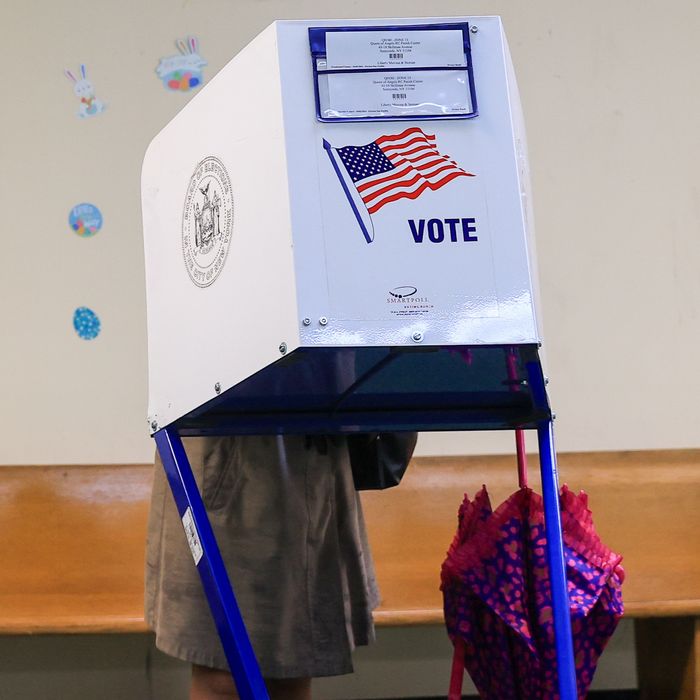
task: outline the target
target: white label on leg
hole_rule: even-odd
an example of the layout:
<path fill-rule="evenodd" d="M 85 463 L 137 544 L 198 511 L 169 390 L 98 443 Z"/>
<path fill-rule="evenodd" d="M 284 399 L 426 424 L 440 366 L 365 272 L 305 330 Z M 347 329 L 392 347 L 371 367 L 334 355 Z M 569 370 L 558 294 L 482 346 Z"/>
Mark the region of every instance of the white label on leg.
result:
<path fill-rule="evenodd" d="M 192 513 L 191 508 L 189 505 L 185 513 L 182 517 L 182 522 L 195 565 L 197 566 L 203 555 L 203 551 Z"/>

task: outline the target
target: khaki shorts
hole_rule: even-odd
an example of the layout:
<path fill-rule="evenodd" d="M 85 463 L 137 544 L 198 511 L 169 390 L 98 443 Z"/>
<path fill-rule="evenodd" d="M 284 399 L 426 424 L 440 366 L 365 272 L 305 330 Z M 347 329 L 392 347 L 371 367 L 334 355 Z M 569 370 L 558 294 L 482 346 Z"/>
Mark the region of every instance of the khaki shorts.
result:
<path fill-rule="evenodd" d="M 327 450 L 309 445 L 303 436 L 240 436 L 185 439 L 185 447 L 196 477 L 254 649 L 266 678 L 318 677 L 352 672 L 351 653 L 355 646 L 367 644 L 374 636 L 371 612 L 379 601 L 359 498 L 354 490 L 346 443 L 342 438 L 326 441 Z M 227 665 L 162 467 L 157 458 L 149 524 L 146 570 L 146 620 L 156 633 L 156 646 L 166 653 L 193 663 L 226 670 Z"/>

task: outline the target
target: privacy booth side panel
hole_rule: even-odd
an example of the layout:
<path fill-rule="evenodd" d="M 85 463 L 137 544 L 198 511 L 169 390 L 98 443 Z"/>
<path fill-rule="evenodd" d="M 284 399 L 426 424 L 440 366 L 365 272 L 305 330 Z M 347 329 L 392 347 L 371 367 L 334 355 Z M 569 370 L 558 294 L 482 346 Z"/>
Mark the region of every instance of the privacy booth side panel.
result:
<path fill-rule="evenodd" d="M 146 260 L 149 361 L 149 424 L 161 428 L 278 359 L 281 339 L 292 349 L 299 343 L 287 178 L 275 25 L 263 32 L 213 78 L 153 141 L 144 160 L 142 176 L 143 216 Z"/>
<path fill-rule="evenodd" d="M 527 166 L 517 152 L 514 112 L 520 109 L 500 19 L 496 17 L 280 21 L 278 31 L 299 314 L 311 322 L 301 328 L 302 346 L 414 345 L 416 336 L 426 345 L 532 344 L 539 340 L 534 307 L 534 283 L 528 256 L 528 232 L 523 207 Z M 420 172 L 426 147 L 435 158 Z M 408 160 L 414 168 L 398 183 Z"/>
<path fill-rule="evenodd" d="M 538 338 L 543 338 L 537 252 L 534 218 L 533 201 L 529 155 L 525 120 L 518 86 L 511 54 L 504 32 L 502 30 L 504 55 L 514 143 L 520 189 L 522 212 L 525 227 L 527 244 L 525 249 L 533 294 L 533 311 Z M 544 354 L 541 349 L 540 356 Z"/>

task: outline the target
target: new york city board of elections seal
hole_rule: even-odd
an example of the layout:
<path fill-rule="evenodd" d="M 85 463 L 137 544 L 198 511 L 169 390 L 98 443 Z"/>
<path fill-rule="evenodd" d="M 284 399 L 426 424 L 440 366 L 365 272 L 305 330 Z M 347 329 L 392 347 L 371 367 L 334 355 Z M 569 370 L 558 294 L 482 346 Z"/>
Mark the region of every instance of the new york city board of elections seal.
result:
<path fill-rule="evenodd" d="M 234 205 L 230 178 L 222 161 L 213 156 L 208 156 L 197 165 L 188 185 L 185 197 L 182 225 L 182 244 L 185 266 L 192 281 L 199 287 L 207 287 L 215 281 L 221 272 L 226 261 L 233 230 Z"/>

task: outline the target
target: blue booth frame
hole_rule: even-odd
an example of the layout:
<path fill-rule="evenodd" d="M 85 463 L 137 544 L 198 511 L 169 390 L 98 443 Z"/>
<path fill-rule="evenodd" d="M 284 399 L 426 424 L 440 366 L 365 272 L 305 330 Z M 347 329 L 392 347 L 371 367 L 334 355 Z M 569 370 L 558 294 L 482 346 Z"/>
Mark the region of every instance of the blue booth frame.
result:
<path fill-rule="evenodd" d="M 390 430 L 435 430 L 536 429 L 538 437 L 555 639 L 555 668 L 561 700 L 577 700 L 577 689 L 559 502 L 559 488 L 551 413 L 537 345 L 437 348 L 302 348 L 153 434 L 181 518 L 185 521 L 188 539 L 239 696 L 243 700 L 265 700 L 269 697 L 181 438 L 185 435 L 360 432 Z M 347 386 L 323 385 L 321 369 L 335 363 L 342 353 L 350 354 L 360 375 Z M 420 382 L 430 384 L 422 394 L 409 386 L 406 391 L 391 391 L 401 374 L 391 377 L 391 365 L 408 370 L 425 370 Z M 299 392 L 299 387 L 280 380 L 289 374 L 288 361 L 296 357 L 293 375 L 305 377 L 321 392 Z M 517 357 L 515 379 L 502 358 L 509 355 Z M 454 391 L 445 391 L 445 384 L 440 385 L 440 375 L 445 375 Z M 464 381 L 451 381 L 456 375 L 464 375 Z"/>

